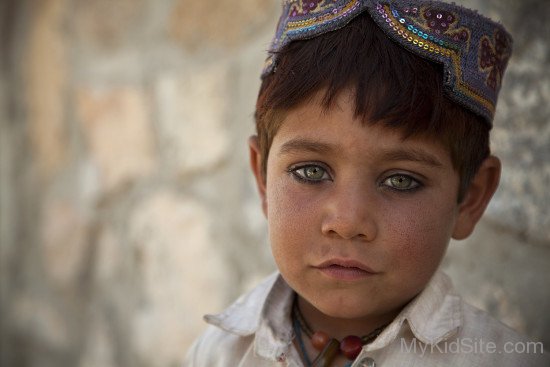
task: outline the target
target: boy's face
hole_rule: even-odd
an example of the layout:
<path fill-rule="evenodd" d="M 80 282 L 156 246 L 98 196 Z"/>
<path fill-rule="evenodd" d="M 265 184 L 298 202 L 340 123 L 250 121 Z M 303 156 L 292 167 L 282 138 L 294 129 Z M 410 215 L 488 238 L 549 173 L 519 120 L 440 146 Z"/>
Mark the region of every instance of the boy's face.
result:
<path fill-rule="evenodd" d="M 263 197 L 273 255 L 283 277 L 299 295 L 325 315 L 347 319 L 388 315 L 397 311 L 424 288 L 438 266 L 453 233 L 460 230 L 460 207 L 457 201 L 459 178 L 445 149 L 433 141 L 417 138 L 402 139 L 399 134 L 380 125 L 368 126 L 354 119 L 352 97 L 350 93 L 339 96 L 336 106 L 325 112 L 316 98 L 290 111 L 273 140 L 267 164 L 267 178 L 260 188 Z"/>

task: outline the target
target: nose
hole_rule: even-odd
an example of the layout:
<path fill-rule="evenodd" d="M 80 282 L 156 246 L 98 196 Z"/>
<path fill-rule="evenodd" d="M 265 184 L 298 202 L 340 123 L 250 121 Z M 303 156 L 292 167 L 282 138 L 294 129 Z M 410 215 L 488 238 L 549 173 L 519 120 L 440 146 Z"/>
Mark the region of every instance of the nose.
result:
<path fill-rule="evenodd" d="M 354 184 L 341 185 L 334 188 L 325 204 L 326 205 L 322 222 L 322 233 L 326 236 L 349 240 L 354 239 L 366 241 L 372 241 L 377 237 L 378 228 L 375 217 L 376 208 L 375 199 L 363 185 L 356 183 Z"/>

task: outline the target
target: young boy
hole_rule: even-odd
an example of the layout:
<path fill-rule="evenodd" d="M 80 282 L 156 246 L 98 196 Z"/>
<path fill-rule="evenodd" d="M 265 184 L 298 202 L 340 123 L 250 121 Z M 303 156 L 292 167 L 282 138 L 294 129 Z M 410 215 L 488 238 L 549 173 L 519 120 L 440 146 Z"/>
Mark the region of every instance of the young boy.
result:
<path fill-rule="evenodd" d="M 501 25 L 461 7 L 436 1 L 346 0 L 286 0 L 264 73 L 256 111 L 257 135 L 249 139 L 251 164 L 268 222 L 269 239 L 279 271 L 220 314 L 204 317 L 212 325 L 190 350 L 184 366 L 549 366 L 540 349 L 521 354 L 514 348 L 527 340 L 486 314 L 463 302 L 454 292 L 449 279 L 437 270 L 450 239 L 464 239 L 470 235 L 498 186 L 501 162 L 489 152 L 489 138 L 497 97 L 511 50 L 511 38 Z"/>

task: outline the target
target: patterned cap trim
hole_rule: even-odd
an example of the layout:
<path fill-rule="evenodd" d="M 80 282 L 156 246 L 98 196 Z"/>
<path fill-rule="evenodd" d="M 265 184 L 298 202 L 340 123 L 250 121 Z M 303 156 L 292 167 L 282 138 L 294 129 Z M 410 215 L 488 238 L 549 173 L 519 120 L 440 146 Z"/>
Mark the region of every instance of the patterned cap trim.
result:
<path fill-rule="evenodd" d="M 444 84 L 446 93 L 451 99 L 484 118 L 491 127 L 495 109 L 505 70 L 512 51 L 512 38 L 503 26 L 473 11 L 457 5 L 444 3 L 440 1 L 422 0 L 410 1 L 386 0 L 287 0 L 283 2 L 283 12 L 262 74 L 262 78 L 276 71 L 277 53 L 291 41 L 310 39 L 327 32 L 342 28 L 359 14 L 366 10 L 388 37 L 409 51 L 427 59 L 444 65 Z"/>

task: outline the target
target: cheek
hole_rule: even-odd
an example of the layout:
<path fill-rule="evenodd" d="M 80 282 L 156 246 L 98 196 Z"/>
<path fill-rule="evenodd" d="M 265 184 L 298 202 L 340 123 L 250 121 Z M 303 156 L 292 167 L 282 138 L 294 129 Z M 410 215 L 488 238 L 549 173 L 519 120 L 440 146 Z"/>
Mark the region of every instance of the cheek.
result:
<path fill-rule="evenodd" d="M 305 188 L 288 176 L 283 176 L 276 179 L 272 179 L 267 188 L 268 216 L 268 221 L 270 229 L 274 232 L 277 230 L 281 234 L 286 236 L 291 234 L 310 233 L 314 230 L 323 200 L 322 195 L 311 188 Z"/>
<path fill-rule="evenodd" d="M 425 205 L 407 208 L 397 221 L 395 217 L 390 221 L 397 223 L 385 232 L 391 236 L 387 241 L 393 268 L 402 274 L 412 274 L 416 277 L 421 278 L 430 277 L 439 264 L 446 250 L 451 234 L 454 223 L 454 206 L 432 210 L 433 206 Z"/>
<path fill-rule="evenodd" d="M 307 239 L 311 231 L 314 227 L 313 211 L 311 203 L 308 202 L 288 178 L 283 178 L 276 180 L 272 180 L 267 189 L 268 217 L 268 227 L 270 240 L 273 253 L 276 260 L 283 258 L 293 260 L 306 248 L 308 243 Z"/>

